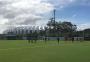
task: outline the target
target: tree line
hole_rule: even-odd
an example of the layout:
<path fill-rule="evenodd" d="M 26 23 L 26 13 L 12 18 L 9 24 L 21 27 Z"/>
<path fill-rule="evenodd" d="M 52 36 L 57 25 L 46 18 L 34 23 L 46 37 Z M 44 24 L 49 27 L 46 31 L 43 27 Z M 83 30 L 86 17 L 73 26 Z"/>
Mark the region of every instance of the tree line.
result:
<path fill-rule="evenodd" d="M 51 18 L 50 22 L 49 20 L 46 26 L 42 28 L 34 29 L 36 27 L 32 27 L 32 29 L 28 28 L 29 29 L 24 28 L 26 29 L 16 29 L 16 28 L 11 31 L 9 30 L 10 31 L 6 30 L 4 34 L 11 35 L 16 35 L 15 38 L 17 39 L 21 39 L 23 37 L 27 37 L 27 39 L 35 39 L 33 40 L 41 39 L 43 37 L 45 39 L 48 37 L 64 37 L 66 41 L 67 40 L 72 40 L 73 37 L 82 37 L 86 38 L 90 40 L 90 29 L 86 29 L 81 31 L 77 31 L 77 25 L 74 24 L 70 22 L 65 21 L 63 22 L 57 21 L 53 21 Z M 12 39 L 13 36 L 6 36 L 9 37 Z"/>

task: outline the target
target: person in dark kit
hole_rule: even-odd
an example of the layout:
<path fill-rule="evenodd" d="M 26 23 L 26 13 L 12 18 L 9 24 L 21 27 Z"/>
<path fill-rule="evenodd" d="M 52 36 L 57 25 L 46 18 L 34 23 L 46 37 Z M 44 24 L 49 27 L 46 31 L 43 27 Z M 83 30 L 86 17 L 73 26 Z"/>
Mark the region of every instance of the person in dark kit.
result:
<path fill-rule="evenodd" d="M 47 38 L 45 36 L 45 44 L 47 42 Z"/>
<path fill-rule="evenodd" d="M 59 36 L 57 39 L 59 45 L 60 38 L 59 40 Z"/>
<path fill-rule="evenodd" d="M 28 43 L 33 43 L 33 38 L 31 37 L 26 38 L 28 39 Z"/>
<path fill-rule="evenodd" d="M 72 37 L 72 42 L 74 42 L 74 37 Z"/>
<path fill-rule="evenodd" d="M 31 38 L 27 37 L 28 42 L 30 45 L 30 39 Z"/>
<path fill-rule="evenodd" d="M 33 43 L 33 39 L 34 40 L 32 36 L 31 38 L 31 43 Z"/>

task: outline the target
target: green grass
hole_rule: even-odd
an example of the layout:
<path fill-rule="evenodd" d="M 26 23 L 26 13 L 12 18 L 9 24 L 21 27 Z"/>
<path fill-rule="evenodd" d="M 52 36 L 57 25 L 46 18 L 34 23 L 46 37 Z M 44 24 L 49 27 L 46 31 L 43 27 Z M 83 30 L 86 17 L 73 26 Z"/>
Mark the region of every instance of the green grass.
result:
<path fill-rule="evenodd" d="M 59 45 L 58 45 L 56 41 L 48 41 L 47 43 L 40 41 L 39 41 L 35 44 L 28 44 L 28 42 L 24 40 L 25 41 L 21 40 L 16 41 L 14 40 L 9 41 L 11 40 L 0 40 L 0 62 L 90 62 L 90 42 L 86 42 L 85 40 L 85 42 L 81 42 L 80 44 L 80 42 L 76 42 L 72 43 L 73 42 L 67 42 L 61 41 Z"/>

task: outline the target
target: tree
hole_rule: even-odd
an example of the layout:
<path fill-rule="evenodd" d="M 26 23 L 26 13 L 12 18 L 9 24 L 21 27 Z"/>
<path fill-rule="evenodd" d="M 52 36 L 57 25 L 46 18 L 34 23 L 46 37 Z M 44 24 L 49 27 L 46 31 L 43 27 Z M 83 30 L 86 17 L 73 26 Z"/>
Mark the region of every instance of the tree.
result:
<path fill-rule="evenodd" d="M 70 22 L 62 22 L 62 31 L 66 40 L 68 40 L 68 38 L 72 38 L 74 36 L 74 32 L 75 32 L 77 28 L 76 25 L 75 25 Z"/>
<path fill-rule="evenodd" d="M 54 37 L 64 36 L 66 40 L 70 37 L 73 37 L 74 35 L 75 30 L 76 32 L 77 26 L 73 24 L 70 22 L 55 22 L 57 21 L 54 22 L 52 18 L 51 21 L 48 22 L 47 25 L 49 27 L 48 31 L 49 29 L 49 33 L 50 35 L 48 36 L 56 36 Z"/>
<path fill-rule="evenodd" d="M 89 28 L 84 30 L 83 31 L 84 40 L 90 40 L 90 29 Z"/>

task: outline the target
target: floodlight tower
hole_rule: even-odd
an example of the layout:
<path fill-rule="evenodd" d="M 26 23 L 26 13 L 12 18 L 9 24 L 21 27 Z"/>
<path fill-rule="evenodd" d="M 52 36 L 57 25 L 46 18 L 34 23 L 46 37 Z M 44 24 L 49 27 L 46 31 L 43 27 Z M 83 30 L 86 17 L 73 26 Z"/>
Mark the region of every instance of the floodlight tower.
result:
<path fill-rule="evenodd" d="M 56 35 L 55 31 L 56 33 L 56 11 L 55 8 L 53 12 L 53 16 L 54 28 L 53 26 L 54 30 L 53 33 L 54 31 L 54 37 Z"/>
<path fill-rule="evenodd" d="M 56 17 L 56 10 L 54 8 L 54 15 L 53 20 L 54 18 L 54 25 L 55 23 L 56 19 L 55 21 Z"/>

